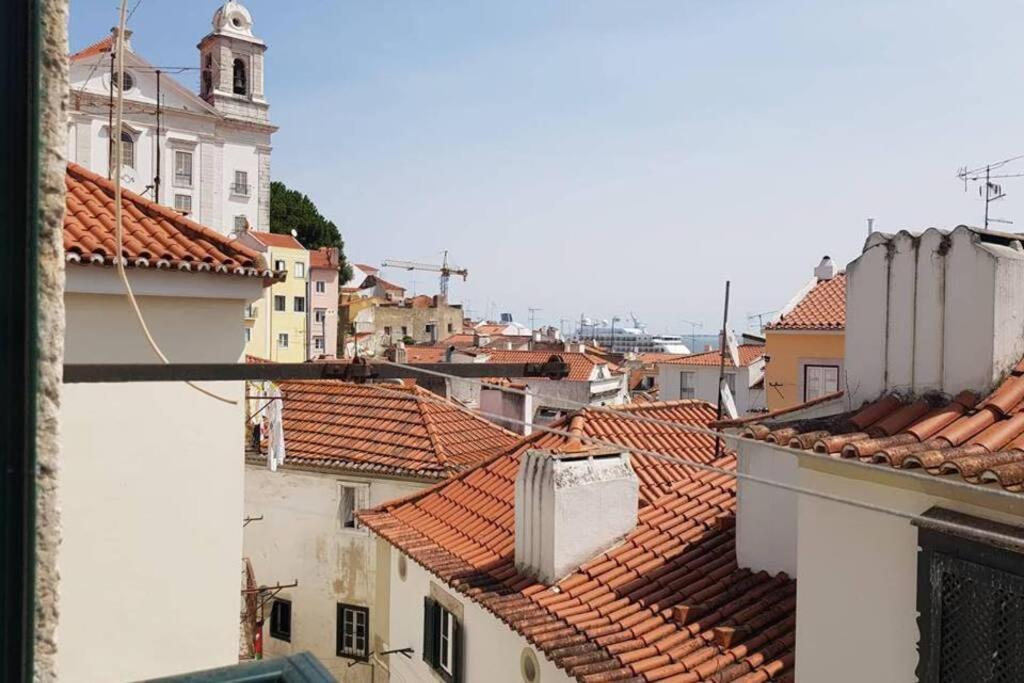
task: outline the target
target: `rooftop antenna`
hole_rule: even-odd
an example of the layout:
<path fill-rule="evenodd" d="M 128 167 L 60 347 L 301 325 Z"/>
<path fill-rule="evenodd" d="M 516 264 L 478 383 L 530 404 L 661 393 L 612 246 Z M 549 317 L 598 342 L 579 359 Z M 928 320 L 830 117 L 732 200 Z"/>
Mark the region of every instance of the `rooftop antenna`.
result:
<path fill-rule="evenodd" d="M 777 310 L 768 311 L 759 313 L 748 314 L 747 317 L 748 324 L 754 319 L 756 318 L 758 322 L 758 327 L 759 333 L 763 333 L 764 327 L 764 318 L 771 316 L 778 312 Z M 870 222 L 872 219 L 869 219 Z"/>
<path fill-rule="evenodd" d="M 871 217 L 867 218 L 867 232 L 869 236 L 873 233 L 873 227 L 875 219 Z"/>
<path fill-rule="evenodd" d="M 990 223 L 1013 224 L 1012 220 L 994 218 L 990 217 L 990 204 L 1007 196 L 1001 185 L 992 181 L 1000 179 L 1024 177 L 1024 173 L 993 173 L 1011 163 L 1023 159 L 1024 155 L 1020 155 L 972 169 L 969 169 L 965 166 L 958 169 L 957 178 L 963 181 L 965 193 L 967 190 L 968 182 L 979 183 L 978 193 L 984 202 L 984 229 L 988 231 Z"/>

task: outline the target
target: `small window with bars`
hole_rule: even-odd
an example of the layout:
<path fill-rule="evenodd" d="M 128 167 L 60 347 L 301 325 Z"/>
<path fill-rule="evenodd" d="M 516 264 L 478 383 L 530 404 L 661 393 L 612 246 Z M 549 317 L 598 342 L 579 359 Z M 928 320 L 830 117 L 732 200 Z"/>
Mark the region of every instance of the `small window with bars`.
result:
<path fill-rule="evenodd" d="M 337 625 L 336 652 L 337 656 L 350 658 L 364 661 L 368 659 L 369 653 L 368 641 L 369 633 L 369 608 L 346 604 L 337 603 Z"/>
<path fill-rule="evenodd" d="M 918 679 L 923 683 L 943 683 L 947 681 L 975 681 L 989 683 L 1007 683 L 1024 681 L 1024 554 L 939 530 L 918 521 L 920 552 L 918 556 L 918 608 L 920 633 Z M 974 527 L 1020 538 L 1024 548 L 1024 534 L 1019 529 L 933 507 L 923 517 L 954 522 L 964 527 Z"/>
<path fill-rule="evenodd" d="M 192 213 L 192 199 L 191 195 L 185 194 L 175 194 L 174 199 L 174 206 L 175 210 L 183 214 L 188 215 Z"/>

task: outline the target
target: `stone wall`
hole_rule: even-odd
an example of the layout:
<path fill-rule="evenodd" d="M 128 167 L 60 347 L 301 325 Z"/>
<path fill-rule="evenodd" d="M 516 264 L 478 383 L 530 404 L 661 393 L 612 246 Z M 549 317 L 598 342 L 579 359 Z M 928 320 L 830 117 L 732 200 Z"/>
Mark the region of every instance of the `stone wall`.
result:
<path fill-rule="evenodd" d="M 55 660 L 57 647 L 55 633 L 58 616 L 58 587 L 57 554 L 60 542 L 60 520 L 57 505 L 57 473 L 59 454 L 58 416 L 59 412 L 63 355 L 64 305 L 63 215 L 65 210 L 66 140 L 68 109 L 68 43 L 67 38 L 68 0 L 42 0 L 40 116 L 41 152 L 40 227 L 38 250 L 38 280 L 34 285 L 38 293 L 38 309 L 39 369 L 37 403 L 37 447 L 35 657 L 35 681 L 56 680 Z"/>

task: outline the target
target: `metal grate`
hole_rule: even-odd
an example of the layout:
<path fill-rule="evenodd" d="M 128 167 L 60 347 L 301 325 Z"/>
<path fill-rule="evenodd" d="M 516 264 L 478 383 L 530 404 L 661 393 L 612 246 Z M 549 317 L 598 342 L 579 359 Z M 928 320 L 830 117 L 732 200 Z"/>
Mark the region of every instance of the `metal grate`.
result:
<path fill-rule="evenodd" d="M 940 553 L 932 555 L 931 582 L 933 605 L 939 608 L 932 613 L 938 627 L 938 680 L 942 683 L 1016 683 L 1024 680 L 1024 578 L 1016 575 Z"/>

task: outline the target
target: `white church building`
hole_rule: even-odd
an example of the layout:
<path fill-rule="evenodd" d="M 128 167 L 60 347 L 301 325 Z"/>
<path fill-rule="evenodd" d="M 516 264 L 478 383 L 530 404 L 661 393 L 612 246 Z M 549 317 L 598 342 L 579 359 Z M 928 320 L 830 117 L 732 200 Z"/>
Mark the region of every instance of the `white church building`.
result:
<path fill-rule="evenodd" d="M 258 230 L 269 230 L 271 135 L 278 129 L 270 123 L 264 89 L 264 55 L 267 45 L 254 35 L 252 15 L 241 3 L 228 0 L 213 14 L 212 31 L 199 41 L 199 65 L 194 69 L 154 66 L 133 50 L 126 31 L 125 53 L 123 153 L 119 163 L 111 164 L 112 99 L 119 85 L 112 79 L 116 28 L 110 36 L 70 56 L 71 109 L 69 118 L 68 159 L 103 175 L 119 173 L 126 187 L 226 234 L 249 225 Z M 198 70 L 201 91 L 197 94 L 181 84 L 174 75 Z"/>

